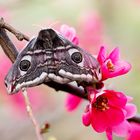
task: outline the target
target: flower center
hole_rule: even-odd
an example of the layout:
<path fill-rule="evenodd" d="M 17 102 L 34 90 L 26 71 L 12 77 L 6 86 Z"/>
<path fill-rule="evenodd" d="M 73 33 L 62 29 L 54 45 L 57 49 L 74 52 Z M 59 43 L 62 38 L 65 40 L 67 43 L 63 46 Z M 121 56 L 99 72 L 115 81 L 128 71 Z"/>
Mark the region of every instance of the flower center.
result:
<path fill-rule="evenodd" d="M 97 97 L 96 101 L 93 103 L 93 107 L 97 109 L 97 110 L 104 111 L 110 108 L 108 106 L 108 101 L 107 97 L 102 96 L 98 96 L 100 97 Z"/>
<path fill-rule="evenodd" d="M 108 70 L 110 71 L 114 71 L 114 65 L 111 60 L 108 60 L 107 65 Z"/>

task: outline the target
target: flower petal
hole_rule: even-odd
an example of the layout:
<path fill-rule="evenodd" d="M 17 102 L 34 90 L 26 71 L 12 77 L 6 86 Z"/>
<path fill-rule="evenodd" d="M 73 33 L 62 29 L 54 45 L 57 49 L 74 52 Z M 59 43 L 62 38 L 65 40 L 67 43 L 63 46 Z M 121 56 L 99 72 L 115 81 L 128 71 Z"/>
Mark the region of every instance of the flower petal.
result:
<path fill-rule="evenodd" d="M 114 126 L 120 124 L 123 120 L 124 122 L 124 115 L 122 110 L 117 108 L 112 108 L 111 106 L 108 110 L 104 111 L 99 111 L 95 109 L 93 109 L 92 116 L 92 120 L 91 124 L 94 129 L 98 132 L 101 133 L 99 132 L 103 132 L 108 128 L 112 128 Z"/>
<path fill-rule="evenodd" d="M 114 107 L 110 107 L 110 109 L 108 109 L 106 113 L 108 114 L 109 124 L 108 123 L 109 127 L 112 127 L 119 124 L 123 121 L 124 121 L 125 116 L 124 115 L 123 111 L 119 108 Z"/>
<path fill-rule="evenodd" d="M 65 25 L 61 25 L 60 30 L 60 31 L 65 37 L 76 45 L 78 45 L 79 41 L 77 36 L 76 38 L 76 32 L 74 28 L 72 27 L 68 27 L 70 26 L 63 24 Z"/>
<path fill-rule="evenodd" d="M 119 48 L 114 48 L 116 49 L 113 49 L 108 58 L 109 59 L 111 59 L 113 63 L 114 63 L 120 59 L 120 53 Z"/>
<path fill-rule="evenodd" d="M 130 71 L 131 67 L 131 66 L 128 62 L 124 61 L 117 61 L 115 64 L 115 70 L 116 76 L 122 75 L 125 74 Z"/>
<path fill-rule="evenodd" d="M 131 131 L 127 137 L 127 139 L 125 140 L 140 140 L 140 124 L 136 123 L 130 123 L 131 127 L 132 127 Z"/>
<path fill-rule="evenodd" d="M 87 105 L 84 113 L 82 116 L 82 121 L 85 126 L 89 126 L 91 123 L 91 113 L 89 107 L 89 105 Z"/>
<path fill-rule="evenodd" d="M 113 90 L 105 90 L 103 95 L 107 97 L 108 99 L 108 103 L 109 105 L 121 108 L 125 106 L 127 101 L 127 99 L 125 95 L 121 92 L 117 92 Z"/>
<path fill-rule="evenodd" d="M 92 112 L 92 119 L 91 124 L 94 130 L 99 133 L 103 132 L 107 129 L 109 122 L 107 113 L 105 112 L 98 111 L 94 109 Z"/>
<path fill-rule="evenodd" d="M 126 114 L 126 119 L 133 117 L 136 115 L 137 109 L 136 105 L 129 103 L 127 105 L 126 103 L 125 109 L 127 113 Z"/>
<path fill-rule="evenodd" d="M 72 42 L 76 45 L 80 44 L 79 43 L 79 41 L 78 37 L 74 36 L 72 40 Z"/>
<path fill-rule="evenodd" d="M 130 132 L 131 131 L 131 127 L 129 123 L 127 122 L 129 121 L 124 120 L 126 121 L 124 121 L 120 124 L 112 128 L 112 129 L 116 136 L 122 137 L 126 137 Z"/>
<path fill-rule="evenodd" d="M 100 49 L 100 50 L 98 54 L 97 59 L 101 65 L 105 62 L 106 56 L 106 51 L 105 47 L 102 46 Z"/>
<path fill-rule="evenodd" d="M 69 94 L 68 94 L 66 98 L 65 105 L 65 106 L 68 111 L 72 111 L 78 107 L 82 100 L 82 99 L 76 96 Z"/>
<path fill-rule="evenodd" d="M 106 133 L 107 139 L 109 140 L 113 140 L 112 131 L 112 129 L 111 128 L 107 128 Z"/>
<path fill-rule="evenodd" d="M 101 67 L 102 75 L 103 78 L 101 79 L 104 80 L 110 78 L 116 77 L 122 75 L 123 75 L 129 72 L 131 68 L 131 65 L 128 63 L 124 61 L 120 61 L 116 62 L 114 66 L 114 70 L 112 71 L 110 71 L 107 67 L 105 63 L 104 64 L 103 63 Z"/>
<path fill-rule="evenodd" d="M 133 101 L 133 97 L 126 95 L 127 99 L 127 102 L 129 102 Z"/>

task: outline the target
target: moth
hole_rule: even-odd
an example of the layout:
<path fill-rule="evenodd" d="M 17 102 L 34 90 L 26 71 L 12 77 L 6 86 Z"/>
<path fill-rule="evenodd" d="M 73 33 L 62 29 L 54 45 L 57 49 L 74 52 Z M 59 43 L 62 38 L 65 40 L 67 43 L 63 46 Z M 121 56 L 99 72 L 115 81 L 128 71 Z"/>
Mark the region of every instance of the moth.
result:
<path fill-rule="evenodd" d="M 96 82 L 100 81 L 101 77 L 100 65 L 99 64 L 95 57 L 94 57 L 90 54 L 81 48 L 75 45 L 63 36 L 56 31 L 52 29 L 43 29 L 38 33 L 37 37 L 35 37 L 29 41 L 29 42 L 23 50 L 18 55 L 16 60 L 11 68 L 5 78 L 5 84 L 7 88 L 8 94 L 12 94 L 16 93 L 22 88 L 27 87 L 31 87 L 35 86 L 52 81 L 56 82 L 57 83 L 66 84 L 75 81 L 79 84 L 92 84 Z"/>

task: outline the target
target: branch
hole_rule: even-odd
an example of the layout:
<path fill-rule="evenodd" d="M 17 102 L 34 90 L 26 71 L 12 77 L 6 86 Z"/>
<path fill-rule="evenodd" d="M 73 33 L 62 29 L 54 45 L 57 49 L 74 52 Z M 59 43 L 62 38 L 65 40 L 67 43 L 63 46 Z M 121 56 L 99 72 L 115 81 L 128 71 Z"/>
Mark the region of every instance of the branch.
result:
<path fill-rule="evenodd" d="M 140 115 L 137 115 L 133 117 L 127 120 L 130 122 L 140 123 Z"/>
<path fill-rule="evenodd" d="M 29 116 L 30 117 L 35 129 L 38 140 L 43 140 L 42 135 L 40 133 L 40 127 L 34 115 L 33 114 L 32 108 L 30 102 L 26 89 L 22 89 L 22 91 L 26 105 L 26 109 Z"/>
<path fill-rule="evenodd" d="M 23 39 L 27 41 L 29 41 L 29 37 L 25 35 L 18 31 L 10 25 L 4 22 L 3 18 L 1 18 L 0 21 L 0 44 L 5 53 L 9 58 L 12 62 L 14 62 L 18 54 L 18 52 L 16 48 L 12 42 L 7 35 L 4 29 L 6 29 L 12 33 L 16 36 L 18 40 L 23 40 Z M 85 94 L 84 90 L 75 86 L 73 86 L 69 84 L 62 84 L 56 83 L 52 81 L 51 82 L 45 83 L 47 85 L 53 88 L 57 91 L 61 90 L 62 91 L 69 93 L 84 99 L 87 99 L 87 94 Z M 128 119 L 128 121 L 133 122 L 140 123 L 140 116 L 136 116 L 130 119 Z"/>
<path fill-rule="evenodd" d="M 77 87 L 73 85 L 67 84 L 62 84 L 51 81 L 52 82 L 48 82 L 44 84 L 52 88 L 53 88 L 57 91 L 63 91 L 70 94 L 77 96 L 84 99 L 88 100 L 88 97 L 84 90 L 84 89 Z"/>
<path fill-rule="evenodd" d="M 29 37 L 28 36 L 23 34 L 19 31 L 14 28 L 10 25 L 8 23 L 4 22 L 4 19 L 2 18 L 0 18 L 0 28 L 5 28 L 6 29 L 10 32 L 15 35 L 17 39 L 21 41 L 24 40 L 29 41 Z"/>
<path fill-rule="evenodd" d="M 15 60 L 18 54 L 18 52 L 16 48 L 7 35 L 6 31 L 4 30 L 6 29 L 0 28 L 0 44 L 3 50 L 8 57 L 12 62 L 12 64 Z"/>
<path fill-rule="evenodd" d="M 26 36 L 17 31 L 12 27 L 4 22 L 3 18 L 1 18 L 0 21 L 0 44 L 5 53 L 12 62 L 13 63 L 15 61 L 18 54 L 18 51 L 10 39 L 7 35 L 7 34 L 4 28 L 5 28 L 13 33 L 19 40 L 23 40 L 24 39 L 28 40 L 30 39 Z M 38 140 L 43 140 L 41 133 L 43 130 L 47 129 L 47 127 L 43 129 L 40 129 L 40 127 L 33 113 L 32 108 L 30 103 L 29 98 L 25 89 L 23 90 L 22 91 L 24 98 L 26 106 L 26 110 L 34 126 Z"/>

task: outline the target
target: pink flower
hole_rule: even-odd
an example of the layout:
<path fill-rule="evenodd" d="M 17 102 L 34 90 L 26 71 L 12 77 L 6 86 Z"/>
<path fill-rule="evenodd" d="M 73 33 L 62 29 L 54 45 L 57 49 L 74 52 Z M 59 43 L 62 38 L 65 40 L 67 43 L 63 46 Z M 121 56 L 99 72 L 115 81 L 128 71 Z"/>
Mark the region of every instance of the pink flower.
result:
<path fill-rule="evenodd" d="M 97 58 L 101 66 L 102 76 L 102 80 L 103 80 L 114 77 L 125 74 L 130 71 L 131 67 L 131 65 L 127 62 L 120 59 L 120 53 L 119 48 L 115 48 L 109 55 L 106 55 L 106 51 L 105 47 L 101 47 Z"/>
<path fill-rule="evenodd" d="M 76 109 L 78 107 L 82 100 L 81 98 L 70 94 L 67 94 L 66 101 L 65 99 L 65 104 L 67 111 L 72 111 Z"/>
<path fill-rule="evenodd" d="M 130 123 L 131 127 L 131 130 L 126 139 L 127 140 L 140 140 L 140 124 L 136 123 Z"/>
<path fill-rule="evenodd" d="M 122 110 L 123 106 L 124 108 L 127 100 L 123 93 L 113 91 L 105 90 L 103 94 L 98 96 L 96 99 L 96 101 L 90 103 L 88 113 L 90 110 L 91 123 L 92 127 L 98 132 L 102 132 L 106 131 L 106 129 L 119 124 L 124 120 L 124 114 Z M 85 125 L 84 120 L 85 118 L 83 118 L 83 122 Z M 87 107 L 86 110 L 87 112 Z M 113 119 L 110 118 L 112 117 Z M 85 113 L 87 113 L 86 111 Z M 102 117 L 103 116 L 105 117 Z"/>
<path fill-rule="evenodd" d="M 78 27 L 79 31 L 79 34 L 80 46 L 89 52 L 94 55 L 97 54 L 98 51 L 100 46 L 103 42 L 103 23 L 101 18 L 98 14 L 98 13 L 92 11 L 88 11 L 90 12 L 87 12 L 81 15 L 78 26 L 79 28 Z"/>
<path fill-rule="evenodd" d="M 62 33 L 62 35 L 66 37 L 68 40 L 72 42 L 76 45 L 80 44 L 79 43 L 79 40 L 77 36 L 76 37 L 76 32 L 74 28 L 72 27 L 68 27 L 70 26 L 63 24 L 65 25 L 61 25 L 60 29 L 60 33 Z"/>
<path fill-rule="evenodd" d="M 135 105 L 131 103 L 128 102 L 130 102 L 128 98 L 127 99 L 127 103 L 125 107 L 124 106 L 125 119 L 122 123 L 112 128 L 112 130 L 116 136 L 122 137 L 126 137 L 131 131 L 131 128 L 132 130 L 130 123 L 126 120 L 133 117 L 136 115 L 137 109 Z"/>
<path fill-rule="evenodd" d="M 136 108 L 135 110 L 132 106 L 128 106 L 127 103 L 127 98 L 123 93 L 114 91 L 112 90 L 105 90 L 102 94 L 96 97 L 96 100 L 90 101 L 90 102 L 89 106 L 88 104 L 85 111 L 82 117 L 83 124 L 86 126 L 87 126 L 91 125 L 95 131 L 100 133 L 103 132 L 107 132 L 107 134 L 108 140 L 111 140 L 112 134 L 113 131 L 116 135 L 123 136 L 127 134 L 130 128 L 128 123 L 126 120 L 127 118 L 131 116 L 132 117 L 136 112 Z M 121 129 L 123 128 L 124 130 Z"/>

